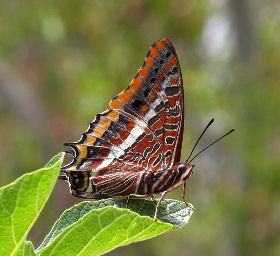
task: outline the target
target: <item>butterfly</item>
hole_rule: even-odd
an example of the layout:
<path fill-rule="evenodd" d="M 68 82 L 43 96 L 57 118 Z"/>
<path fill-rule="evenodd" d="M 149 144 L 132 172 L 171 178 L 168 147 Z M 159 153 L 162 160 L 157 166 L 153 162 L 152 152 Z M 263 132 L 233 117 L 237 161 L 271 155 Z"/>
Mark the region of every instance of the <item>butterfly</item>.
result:
<path fill-rule="evenodd" d="M 151 197 L 155 194 L 161 195 L 156 207 L 154 218 L 156 219 L 159 207 L 166 194 L 182 185 L 183 189 L 183 201 L 189 206 L 185 198 L 186 182 L 193 172 L 194 165 L 180 162 L 184 125 L 184 92 L 182 76 L 178 58 L 174 47 L 169 39 L 165 38 L 155 42 L 150 48 L 143 65 L 127 88 L 111 100 L 107 109 L 96 116 L 78 142 L 64 143 L 72 148 L 66 152 L 73 156 L 73 161 L 65 166 L 61 170 L 65 175 L 59 178 L 69 180 L 71 192 L 74 196 L 89 199 L 99 199 L 111 197 L 124 197 L 128 199 L 136 197 Z"/>

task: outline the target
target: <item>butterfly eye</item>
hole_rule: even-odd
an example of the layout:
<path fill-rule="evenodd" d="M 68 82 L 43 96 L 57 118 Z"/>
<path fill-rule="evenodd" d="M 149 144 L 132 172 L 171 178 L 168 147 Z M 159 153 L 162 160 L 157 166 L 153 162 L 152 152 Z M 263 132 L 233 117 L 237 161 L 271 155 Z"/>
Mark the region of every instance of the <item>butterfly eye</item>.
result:
<path fill-rule="evenodd" d="M 88 176 L 86 172 L 76 171 L 70 173 L 71 177 L 71 179 L 70 180 L 72 189 L 79 190 L 79 191 L 83 191 L 87 189 L 88 185 Z"/>
<path fill-rule="evenodd" d="M 187 168 L 184 164 L 180 164 L 178 167 L 178 169 L 179 173 L 183 174 L 187 169 Z"/>

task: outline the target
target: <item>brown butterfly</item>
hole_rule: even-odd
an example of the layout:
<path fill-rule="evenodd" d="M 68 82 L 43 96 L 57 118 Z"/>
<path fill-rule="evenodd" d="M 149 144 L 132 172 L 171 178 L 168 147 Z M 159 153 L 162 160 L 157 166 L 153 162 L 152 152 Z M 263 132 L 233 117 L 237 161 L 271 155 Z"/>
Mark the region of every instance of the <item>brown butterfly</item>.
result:
<path fill-rule="evenodd" d="M 154 217 L 156 220 L 159 207 L 166 194 L 183 184 L 183 198 L 187 206 L 188 204 L 185 197 L 186 181 L 192 174 L 194 166 L 189 164 L 197 155 L 185 163 L 180 162 L 184 125 L 184 91 L 181 71 L 177 55 L 174 47 L 170 40 L 165 38 L 157 41 L 151 46 L 144 63 L 128 87 L 109 102 L 107 110 L 97 115 L 79 141 L 72 143 L 65 143 L 66 146 L 70 146 L 71 150 L 65 151 L 73 156 L 73 161 L 60 170 L 67 176 L 60 176 L 60 179 L 68 179 L 72 194 L 78 197 L 90 199 L 98 199 L 112 197 L 127 197 L 127 199 L 134 197 L 151 197 L 155 194 L 162 194 L 157 204 Z M 232 130 L 204 149 L 200 153 L 234 130 Z M 214 120 L 212 119 L 199 138 L 195 146 L 206 130 Z M 188 159 L 194 151 L 194 147 Z"/>

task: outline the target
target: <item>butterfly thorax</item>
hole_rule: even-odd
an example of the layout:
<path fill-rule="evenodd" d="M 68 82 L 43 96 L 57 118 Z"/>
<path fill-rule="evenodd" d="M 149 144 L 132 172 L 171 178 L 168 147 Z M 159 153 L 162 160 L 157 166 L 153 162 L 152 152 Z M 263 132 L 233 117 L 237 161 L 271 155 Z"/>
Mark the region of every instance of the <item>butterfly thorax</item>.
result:
<path fill-rule="evenodd" d="M 151 194 L 156 194 L 161 193 L 165 191 L 169 192 L 175 189 L 181 185 L 186 182 L 186 181 L 191 175 L 193 171 L 193 165 L 189 165 L 184 163 L 175 163 L 173 167 L 169 169 L 163 170 L 152 175 L 151 180 L 152 185 Z"/>

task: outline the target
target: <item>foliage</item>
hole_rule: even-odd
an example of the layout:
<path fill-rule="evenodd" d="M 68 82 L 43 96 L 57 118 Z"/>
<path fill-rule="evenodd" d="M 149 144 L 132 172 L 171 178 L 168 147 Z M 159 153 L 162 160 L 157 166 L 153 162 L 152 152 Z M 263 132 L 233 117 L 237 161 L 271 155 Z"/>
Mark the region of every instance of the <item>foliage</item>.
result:
<path fill-rule="evenodd" d="M 63 159 L 63 154 L 58 154 L 43 168 L 31 173 L 27 173 L 12 183 L 0 189 L 0 228 L 1 226 L 0 235 L 0 255 L 16 255 L 23 250 L 27 253 L 27 251 L 32 251 L 30 243 L 25 244 L 25 240 L 28 233 L 47 201 L 52 191 L 58 175 Z"/>
<path fill-rule="evenodd" d="M 184 225 L 188 220 L 192 213 L 192 209 L 181 202 L 169 200 L 165 200 L 161 206 L 158 217 L 159 220 L 155 220 L 151 217 L 154 213 L 157 201 L 141 200 L 130 200 L 129 205 L 129 209 L 126 209 L 126 200 L 116 199 L 108 199 L 95 202 L 82 202 L 65 211 L 57 221 L 50 232 L 35 252 L 32 243 L 26 240 L 26 236 L 43 208 L 50 195 L 55 183 L 62 164 L 64 154 L 61 153 L 56 156 L 43 168 L 34 172 L 25 174 L 14 182 L 0 189 L 0 255 L 21 255 L 25 256 L 38 255 L 101 255 L 117 247 L 144 240 L 157 236 L 169 230 L 176 229 Z"/>

